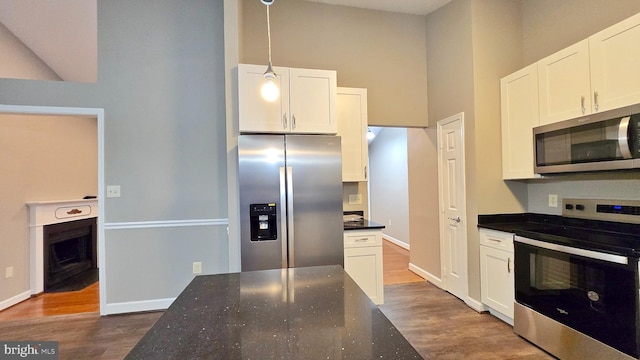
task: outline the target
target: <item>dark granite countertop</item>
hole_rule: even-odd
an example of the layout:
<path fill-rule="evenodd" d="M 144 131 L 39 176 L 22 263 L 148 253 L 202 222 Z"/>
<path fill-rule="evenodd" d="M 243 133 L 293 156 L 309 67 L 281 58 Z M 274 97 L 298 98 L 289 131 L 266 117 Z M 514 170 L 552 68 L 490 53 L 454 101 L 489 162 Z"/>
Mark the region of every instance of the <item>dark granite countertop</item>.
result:
<path fill-rule="evenodd" d="M 346 216 L 351 215 L 355 215 L 357 219 L 359 217 L 361 221 L 344 221 L 344 230 L 356 230 L 379 229 L 384 229 L 385 227 L 383 224 L 377 223 L 364 218 L 364 211 L 345 211 L 342 213 Z"/>
<path fill-rule="evenodd" d="M 361 220 L 363 221 L 351 222 L 344 222 L 344 230 L 356 230 L 377 229 L 384 229 L 385 227 L 384 225 L 365 219 Z"/>
<path fill-rule="evenodd" d="M 421 359 L 421 357 L 385 316 L 339 265 L 315 267 L 268 270 L 228 274 L 197 276 L 185 289 L 156 323 L 129 353 L 126 359 L 321 359 Z"/>

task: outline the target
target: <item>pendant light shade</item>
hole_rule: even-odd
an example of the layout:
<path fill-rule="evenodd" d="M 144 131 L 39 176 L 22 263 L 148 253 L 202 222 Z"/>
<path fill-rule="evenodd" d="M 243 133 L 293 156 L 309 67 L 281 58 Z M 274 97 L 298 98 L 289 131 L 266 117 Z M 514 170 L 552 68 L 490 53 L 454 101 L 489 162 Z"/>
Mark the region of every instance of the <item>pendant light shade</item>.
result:
<path fill-rule="evenodd" d="M 280 92 L 276 81 L 277 79 L 277 74 L 273 71 L 272 67 L 271 58 L 271 45 L 270 24 L 269 7 L 273 2 L 275 0 L 260 0 L 266 6 L 267 12 L 267 24 L 268 46 L 268 56 L 269 56 L 267 69 L 264 74 L 265 81 L 261 88 L 261 94 L 263 98 L 267 101 L 272 102 L 279 98 Z"/>

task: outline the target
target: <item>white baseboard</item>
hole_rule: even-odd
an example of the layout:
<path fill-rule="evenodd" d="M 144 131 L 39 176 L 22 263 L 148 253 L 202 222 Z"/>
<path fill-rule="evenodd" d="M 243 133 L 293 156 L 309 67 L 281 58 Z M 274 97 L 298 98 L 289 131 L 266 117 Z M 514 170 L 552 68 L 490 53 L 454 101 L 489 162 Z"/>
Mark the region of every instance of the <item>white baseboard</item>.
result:
<path fill-rule="evenodd" d="M 475 311 L 480 312 L 488 311 L 488 307 L 485 306 L 485 305 L 478 301 L 467 296 L 467 299 L 463 301 L 470 307 L 475 310 Z"/>
<path fill-rule="evenodd" d="M 24 292 L 7 299 L 2 301 L 0 301 L 0 311 L 10 307 L 30 298 L 31 296 L 31 291 L 29 290 Z"/>
<path fill-rule="evenodd" d="M 423 269 L 411 263 L 409 263 L 409 270 L 413 272 L 419 276 L 423 278 L 429 282 L 440 288 L 442 288 L 442 280 L 439 278 L 430 273 Z"/>
<path fill-rule="evenodd" d="M 173 302 L 176 298 L 167 298 L 165 299 L 161 299 L 141 301 L 129 302 L 115 303 L 107 304 L 103 307 L 101 307 L 101 315 L 110 315 L 127 313 L 136 312 L 155 311 L 160 310 L 166 310 Z"/>
<path fill-rule="evenodd" d="M 410 244 L 408 244 L 402 241 L 392 237 L 388 235 L 383 233 L 383 239 L 384 239 L 407 250 L 410 250 Z"/>

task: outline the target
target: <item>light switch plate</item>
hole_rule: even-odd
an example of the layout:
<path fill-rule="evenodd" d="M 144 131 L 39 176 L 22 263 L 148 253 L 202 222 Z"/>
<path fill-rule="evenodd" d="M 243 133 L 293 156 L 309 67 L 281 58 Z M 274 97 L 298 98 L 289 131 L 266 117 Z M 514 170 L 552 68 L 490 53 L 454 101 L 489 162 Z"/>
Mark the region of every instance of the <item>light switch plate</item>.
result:
<path fill-rule="evenodd" d="M 548 206 L 551 207 L 557 208 L 558 206 L 558 195 L 556 194 L 549 194 L 548 197 Z"/>

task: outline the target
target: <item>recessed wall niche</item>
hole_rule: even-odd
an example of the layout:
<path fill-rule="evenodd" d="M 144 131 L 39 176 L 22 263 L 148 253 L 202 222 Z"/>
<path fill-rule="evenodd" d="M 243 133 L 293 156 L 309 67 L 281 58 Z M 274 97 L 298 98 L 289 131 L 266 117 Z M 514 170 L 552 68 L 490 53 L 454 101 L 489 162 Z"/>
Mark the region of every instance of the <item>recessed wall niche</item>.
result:
<path fill-rule="evenodd" d="M 0 0 L 0 78 L 81 82 L 89 83 L 97 81 L 97 0 Z"/>

